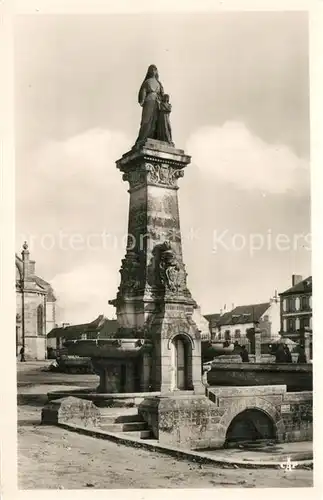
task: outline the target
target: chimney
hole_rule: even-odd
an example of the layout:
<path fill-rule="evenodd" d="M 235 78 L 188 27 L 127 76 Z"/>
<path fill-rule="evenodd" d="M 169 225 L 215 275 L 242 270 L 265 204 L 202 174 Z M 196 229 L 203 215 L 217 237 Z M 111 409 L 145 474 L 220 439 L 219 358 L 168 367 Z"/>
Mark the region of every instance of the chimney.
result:
<path fill-rule="evenodd" d="M 29 260 L 29 275 L 35 275 L 35 261 L 33 260 Z"/>
<path fill-rule="evenodd" d="M 298 275 L 294 274 L 292 276 L 292 286 L 294 286 L 301 282 L 303 279 L 302 275 Z"/>

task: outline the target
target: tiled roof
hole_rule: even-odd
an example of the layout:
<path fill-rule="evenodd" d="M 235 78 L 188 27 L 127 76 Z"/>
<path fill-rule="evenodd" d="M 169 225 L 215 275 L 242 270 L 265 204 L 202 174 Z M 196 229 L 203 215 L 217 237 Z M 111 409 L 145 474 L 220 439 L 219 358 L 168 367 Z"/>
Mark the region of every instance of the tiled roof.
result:
<path fill-rule="evenodd" d="M 58 327 L 53 329 L 48 333 L 47 338 L 57 338 L 62 337 L 66 338 L 75 339 L 79 338 L 83 334 L 96 333 L 102 338 L 109 338 L 116 333 L 117 327 L 117 320 L 110 320 L 106 318 L 101 314 L 97 319 L 92 322 L 83 324 L 66 326 L 67 327 Z"/>
<path fill-rule="evenodd" d="M 232 311 L 226 313 L 221 316 L 218 321 L 217 326 L 220 326 L 240 324 L 251 323 L 259 321 L 262 316 L 267 310 L 270 306 L 270 301 L 265 303 L 239 306 L 235 307 Z"/>
<path fill-rule="evenodd" d="M 278 295 L 281 295 L 299 293 L 312 292 L 312 276 L 309 276 L 309 277 L 303 280 L 302 281 L 283 292 Z"/>

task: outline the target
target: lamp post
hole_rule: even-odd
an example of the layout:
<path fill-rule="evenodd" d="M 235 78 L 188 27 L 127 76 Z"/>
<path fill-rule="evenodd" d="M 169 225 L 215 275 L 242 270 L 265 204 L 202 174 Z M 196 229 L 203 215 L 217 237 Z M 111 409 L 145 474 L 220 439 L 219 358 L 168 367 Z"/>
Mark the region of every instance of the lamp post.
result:
<path fill-rule="evenodd" d="M 22 265 L 23 267 L 22 272 L 22 276 L 20 281 L 22 297 L 22 346 L 25 352 L 25 284 L 27 275 L 29 271 L 28 267 L 29 261 L 29 253 L 28 246 L 27 242 L 24 242 L 23 246 L 22 257 Z"/>

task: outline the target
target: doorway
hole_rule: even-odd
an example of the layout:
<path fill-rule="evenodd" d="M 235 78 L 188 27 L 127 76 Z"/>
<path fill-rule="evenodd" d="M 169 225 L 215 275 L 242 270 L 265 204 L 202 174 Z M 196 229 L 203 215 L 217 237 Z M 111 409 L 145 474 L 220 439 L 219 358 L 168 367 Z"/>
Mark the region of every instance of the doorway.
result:
<path fill-rule="evenodd" d="M 173 376 L 173 390 L 187 390 L 189 385 L 189 350 L 190 344 L 184 337 L 180 336 L 176 336 L 172 342 L 172 354 Z"/>

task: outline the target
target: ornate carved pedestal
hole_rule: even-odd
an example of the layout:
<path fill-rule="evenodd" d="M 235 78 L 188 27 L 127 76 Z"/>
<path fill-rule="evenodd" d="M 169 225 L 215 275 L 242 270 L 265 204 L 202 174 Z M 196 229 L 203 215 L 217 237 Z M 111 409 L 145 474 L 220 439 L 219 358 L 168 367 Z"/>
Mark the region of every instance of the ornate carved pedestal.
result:
<path fill-rule="evenodd" d="M 145 359 L 145 388 L 165 392 L 180 390 L 192 390 L 196 393 L 205 392 L 201 380 L 201 346 L 200 333 L 192 318 L 193 310 L 196 305 L 187 287 L 185 266 L 183 262 L 178 203 L 178 179 L 183 176 L 185 167 L 190 163 L 190 158 L 182 150 L 176 149 L 160 141 L 149 139 L 142 145 L 127 153 L 117 162 L 117 166 L 123 174 L 123 179 L 129 182 L 130 201 L 129 206 L 128 240 L 126 254 L 120 270 L 121 280 L 116 299 L 110 302 L 116 306 L 120 337 L 131 337 L 151 339 L 153 346 L 150 360 Z M 152 369 L 146 369 L 150 363 Z"/>

